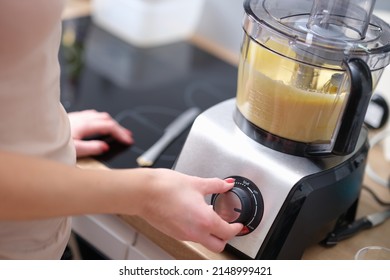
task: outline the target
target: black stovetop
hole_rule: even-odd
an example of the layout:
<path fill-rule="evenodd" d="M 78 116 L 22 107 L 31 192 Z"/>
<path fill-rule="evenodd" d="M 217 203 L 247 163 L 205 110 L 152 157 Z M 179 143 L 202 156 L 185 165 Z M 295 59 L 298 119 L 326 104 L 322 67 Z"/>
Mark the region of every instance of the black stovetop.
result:
<path fill-rule="evenodd" d="M 106 154 L 95 158 L 112 168 L 128 168 L 137 167 L 136 158 L 141 154 L 161 137 L 167 125 L 188 108 L 196 106 L 203 110 L 224 100 L 234 97 L 236 92 L 237 68 L 225 62 L 185 41 L 170 44 L 156 47 L 140 48 L 128 44 L 93 24 L 89 18 L 80 18 L 75 20 L 65 21 L 63 26 L 64 34 L 63 44 L 60 51 L 60 59 L 62 70 L 61 82 L 62 102 L 68 111 L 91 109 L 108 112 L 124 126 L 131 130 L 136 141 L 131 147 L 126 147 L 115 142 L 111 142 L 111 150 Z M 160 167 L 171 168 L 183 145 L 189 130 L 188 128 L 184 133 L 175 140 L 155 162 L 154 167 Z"/>

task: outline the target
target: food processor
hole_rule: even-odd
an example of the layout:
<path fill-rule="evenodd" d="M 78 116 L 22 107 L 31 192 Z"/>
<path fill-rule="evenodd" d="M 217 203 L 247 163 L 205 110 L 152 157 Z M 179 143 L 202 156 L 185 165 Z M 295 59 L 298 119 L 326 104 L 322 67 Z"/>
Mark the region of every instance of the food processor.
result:
<path fill-rule="evenodd" d="M 207 196 L 206 200 L 222 218 L 229 222 L 239 222 L 244 225 L 243 230 L 229 242 L 227 248 L 241 258 L 258 259 L 300 259 L 308 246 L 322 241 L 333 231 L 352 222 L 355 218 L 369 147 L 367 131 L 363 125 L 365 115 L 372 93 L 389 61 L 390 41 L 390 26 L 372 13 L 376 0 L 294 0 L 246 0 L 244 4 L 243 39 L 239 66 L 236 97 L 213 106 L 198 116 L 193 125 L 174 167 L 177 171 L 203 177 L 235 178 L 235 186 L 226 193 Z"/>

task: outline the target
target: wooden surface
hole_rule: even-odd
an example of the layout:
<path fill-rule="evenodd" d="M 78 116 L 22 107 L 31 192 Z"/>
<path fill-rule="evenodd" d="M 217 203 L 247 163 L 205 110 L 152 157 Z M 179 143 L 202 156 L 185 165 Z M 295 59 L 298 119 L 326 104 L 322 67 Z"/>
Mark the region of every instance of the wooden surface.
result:
<path fill-rule="evenodd" d="M 372 229 L 363 231 L 357 235 L 341 242 L 337 245 L 330 248 L 326 248 L 318 245 L 314 245 L 308 248 L 303 255 L 303 259 L 309 259 L 313 260 L 320 259 L 324 260 L 329 259 L 338 260 L 349 259 L 353 259 L 355 253 L 364 246 L 375 245 L 385 246 L 390 248 L 390 219 L 384 223 Z M 141 233 L 143 234 L 177 259 L 233 259 L 235 257 L 225 252 L 218 254 L 209 251 L 202 246 L 191 242 L 183 242 L 175 240 L 163 234 L 138 217 L 128 216 L 119 216 L 124 220 Z M 200 47 L 234 65 L 238 63 L 238 56 L 223 49 L 222 47 L 215 44 L 195 35 L 191 40 L 194 44 Z M 380 144 L 369 151 L 369 163 L 376 172 L 381 176 L 385 178 L 390 178 L 390 163 L 384 160 L 381 146 Z M 64 18 L 83 16 L 90 14 L 90 0 L 68 0 L 68 4 L 64 14 Z M 364 189 L 361 194 L 360 202 L 357 214 L 358 218 L 378 211 L 384 210 Z M 377 184 L 366 175 L 363 183 L 371 188 L 380 196 L 382 200 L 390 201 L 390 192 L 383 187 Z M 78 165 L 83 168 L 107 168 L 101 163 L 89 158 L 78 160 Z"/>

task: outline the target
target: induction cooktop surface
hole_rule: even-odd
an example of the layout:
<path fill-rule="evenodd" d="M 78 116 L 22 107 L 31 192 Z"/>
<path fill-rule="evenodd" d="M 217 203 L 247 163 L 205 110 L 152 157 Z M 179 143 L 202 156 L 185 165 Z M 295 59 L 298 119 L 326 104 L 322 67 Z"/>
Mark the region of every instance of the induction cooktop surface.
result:
<path fill-rule="evenodd" d="M 236 92 L 237 68 L 198 48 L 187 41 L 183 41 L 156 47 L 140 48 L 125 42 L 95 25 L 89 17 L 64 22 L 62 46 L 60 51 L 61 77 L 61 101 L 68 112 L 89 109 L 108 112 L 120 123 L 132 131 L 136 143 L 130 146 L 124 146 L 109 138 L 105 139 L 111 146 L 110 152 L 95 158 L 109 167 L 114 168 L 128 168 L 137 167 L 136 158 L 156 142 L 163 134 L 166 127 L 179 115 L 191 107 L 198 107 L 202 111 L 220 102 L 235 96 Z M 189 132 L 189 127 L 169 146 L 154 163 L 153 167 L 172 168 Z"/>

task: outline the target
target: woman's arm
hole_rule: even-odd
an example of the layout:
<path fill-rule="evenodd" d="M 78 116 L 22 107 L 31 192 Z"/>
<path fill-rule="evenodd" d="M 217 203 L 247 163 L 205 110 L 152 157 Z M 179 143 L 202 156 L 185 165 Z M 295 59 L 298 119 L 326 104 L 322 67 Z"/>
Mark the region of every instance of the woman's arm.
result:
<path fill-rule="evenodd" d="M 227 240 L 235 236 L 243 226 L 239 224 L 229 224 L 220 218 L 204 200 L 205 195 L 213 193 L 220 193 L 228 191 L 234 184 L 215 178 L 207 179 L 190 176 L 167 169 L 152 169 L 144 168 L 113 170 L 86 170 L 39 158 L 0 151 L 0 220 L 21 220 L 96 213 L 106 213 L 130 215 L 138 215 L 163 232 L 177 239 L 199 242 L 211 250 L 218 252 L 224 248 Z"/>

